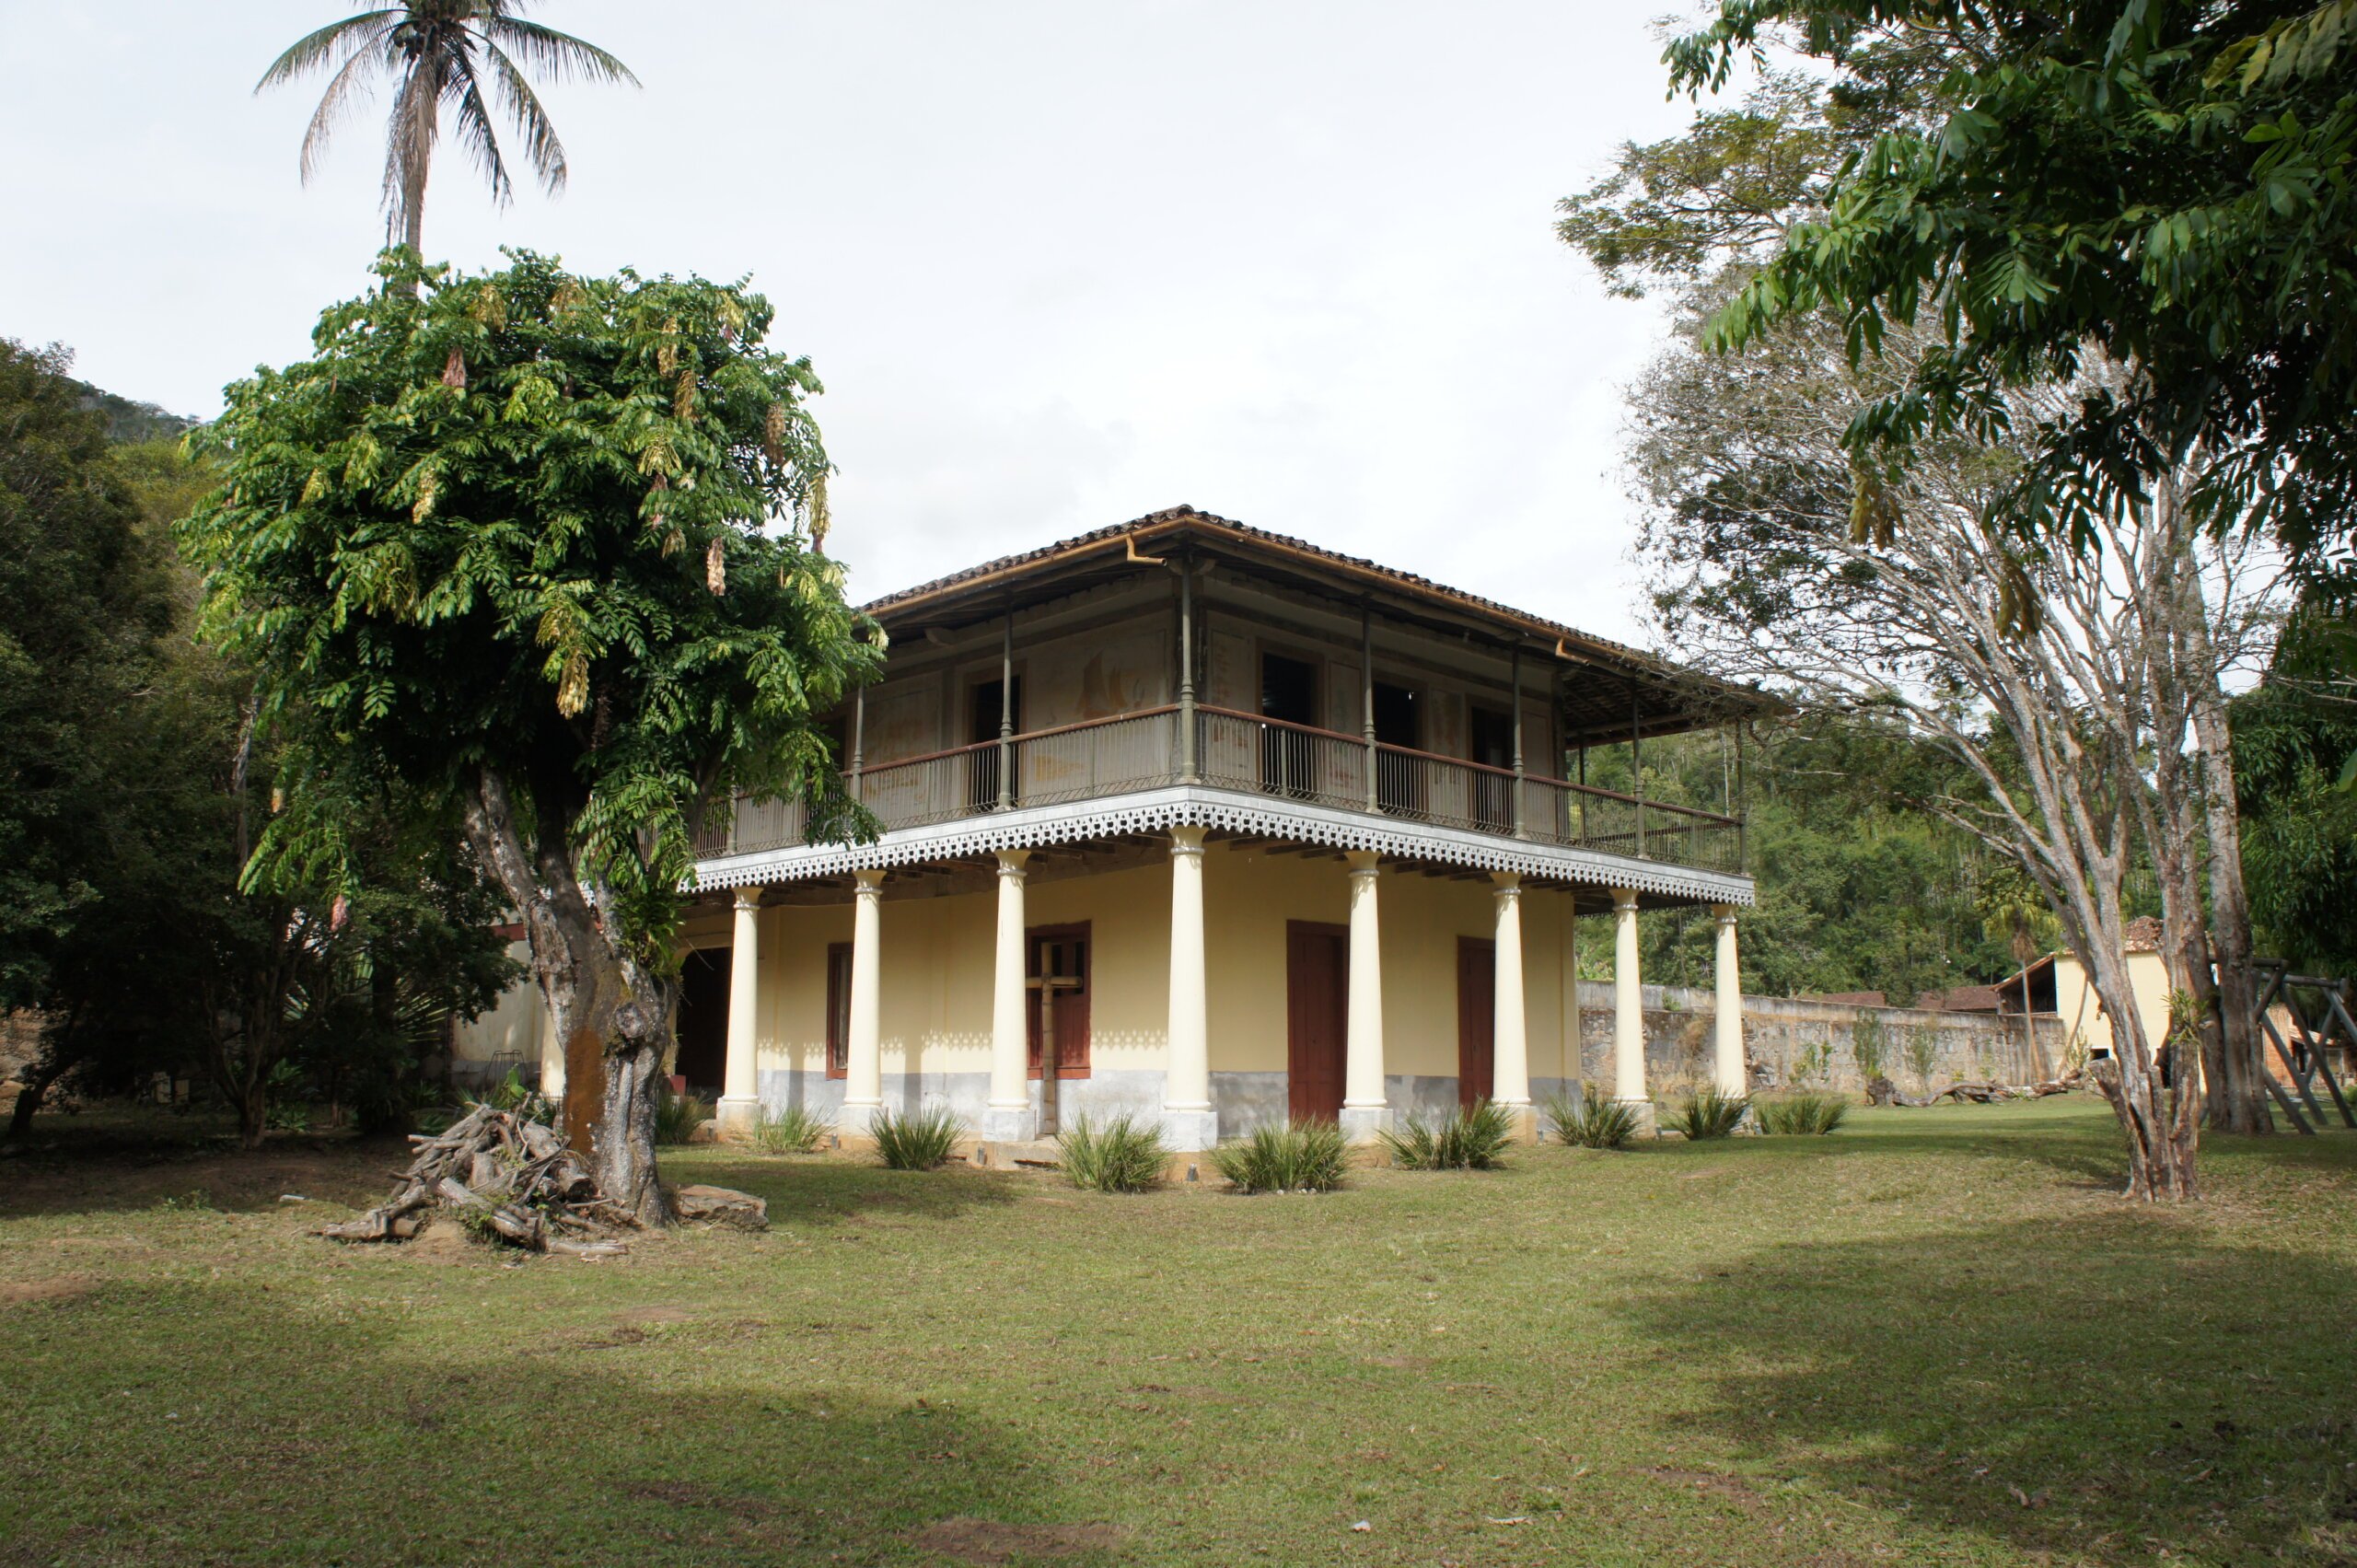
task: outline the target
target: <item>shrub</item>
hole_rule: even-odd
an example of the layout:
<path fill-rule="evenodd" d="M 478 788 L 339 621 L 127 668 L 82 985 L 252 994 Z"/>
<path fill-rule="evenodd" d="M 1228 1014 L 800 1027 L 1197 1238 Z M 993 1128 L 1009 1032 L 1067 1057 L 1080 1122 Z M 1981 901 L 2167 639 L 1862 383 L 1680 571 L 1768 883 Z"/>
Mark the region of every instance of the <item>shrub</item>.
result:
<path fill-rule="evenodd" d="M 1327 1191 L 1341 1184 L 1347 1159 L 1347 1144 L 1337 1122 L 1310 1121 L 1261 1127 L 1243 1139 L 1224 1143 L 1211 1152 L 1211 1161 L 1221 1176 L 1241 1192 Z"/>
<path fill-rule="evenodd" d="M 1142 1192 L 1160 1185 L 1170 1156 L 1160 1126 L 1123 1113 L 1098 1128 L 1084 1116 L 1076 1116 L 1056 1137 L 1062 1167 L 1076 1187 L 1105 1192 Z"/>
<path fill-rule="evenodd" d="M 1671 1125 L 1691 1141 L 1724 1137 L 1734 1133 L 1750 1106 L 1749 1096 L 1727 1094 L 1713 1085 L 1705 1085 L 1686 1098 L 1671 1118 Z"/>
<path fill-rule="evenodd" d="M 713 1116 L 713 1109 L 707 1102 L 692 1095 L 676 1094 L 665 1089 L 656 1109 L 656 1142 L 659 1144 L 683 1144 L 688 1143 L 701 1123 Z"/>
<path fill-rule="evenodd" d="M 938 1167 L 950 1158 L 957 1142 L 965 1130 L 962 1121 L 944 1105 L 935 1105 L 914 1111 L 896 1114 L 888 1109 L 877 1110 L 870 1128 L 883 1164 L 893 1169 L 923 1170 Z"/>
<path fill-rule="evenodd" d="M 1544 1113 L 1562 1142 L 1590 1148 L 1612 1150 L 1624 1148 L 1638 1131 L 1639 1121 L 1635 1109 L 1605 1097 L 1592 1086 L 1585 1086 L 1577 1101 L 1566 1093 L 1549 1097 L 1544 1103 Z"/>
<path fill-rule="evenodd" d="M 1512 1138 L 1513 1122 L 1508 1111 L 1486 1099 L 1478 1099 L 1473 1106 L 1453 1110 L 1435 1126 L 1414 1115 L 1408 1118 L 1399 1131 L 1385 1130 L 1381 1135 L 1396 1164 L 1408 1168 L 1427 1170 L 1493 1168 L 1500 1164 L 1503 1152 Z"/>
<path fill-rule="evenodd" d="M 769 1154 L 807 1154 L 818 1151 L 833 1132 L 833 1121 L 803 1106 L 794 1105 L 775 1113 L 763 1107 L 757 1111 L 753 1141 L 757 1147 Z"/>
<path fill-rule="evenodd" d="M 1799 1093 L 1758 1100 L 1755 1105 L 1763 1132 L 1779 1135 L 1819 1135 L 1831 1132 L 1843 1121 L 1849 1104 L 1843 1096 L 1822 1093 Z"/>

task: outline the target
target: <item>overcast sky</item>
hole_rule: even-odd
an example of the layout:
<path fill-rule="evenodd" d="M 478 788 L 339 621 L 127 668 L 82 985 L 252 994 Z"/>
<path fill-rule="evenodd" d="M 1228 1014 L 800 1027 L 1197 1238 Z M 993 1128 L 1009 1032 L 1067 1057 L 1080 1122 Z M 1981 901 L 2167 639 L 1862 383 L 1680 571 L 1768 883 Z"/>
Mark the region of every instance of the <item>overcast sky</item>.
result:
<path fill-rule="evenodd" d="M 816 407 L 836 463 L 834 543 L 865 598 L 990 557 L 1182 503 L 1383 561 L 1615 637 L 1638 638 L 1630 511 L 1616 470 L 1620 390 L 1660 340 L 1654 308 L 1612 298 L 1551 231 L 1553 201 L 1597 174 L 1619 142 L 1673 134 L 1689 111 L 1665 99 L 1651 6 L 1563 0 L 891 3 L 882 0 L 549 0 L 529 14 L 621 55 L 644 89 L 558 86 L 544 95 L 571 156 L 570 189 L 497 210 L 454 149 L 437 157 L 425 218 L 428 255 L 480 268 L 505 243 L 559 253 L 575 269 L 748 274 L 779 309 L 772 342 L 812 357 L 829 389 Z M 280 48 L 345 10 L 316 0 L 1 2 L 0 335 L 70 345 L 85 379 L 189 414 L 215 413 L 225 381 L 302 356 L 319 307 L 359 291 L 378 243 L 383 95 L 345 126 L 318 179 L 298 184 L 296 152 L 319 84 L 254 99 L 250 87 Z"/>

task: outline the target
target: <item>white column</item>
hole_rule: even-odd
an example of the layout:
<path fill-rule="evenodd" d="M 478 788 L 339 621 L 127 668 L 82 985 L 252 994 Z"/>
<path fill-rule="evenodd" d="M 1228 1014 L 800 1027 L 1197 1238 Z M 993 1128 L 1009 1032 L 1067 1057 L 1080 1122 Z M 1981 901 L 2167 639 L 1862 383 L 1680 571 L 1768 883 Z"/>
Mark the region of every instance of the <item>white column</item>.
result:
<path fill-rule="evenodd" d="M 845 1133 L 864 1134 L 868 1131 L 875 1112 L 882 1107 L 880 1072 L 880 889 L 885 872 L 878 869 L 855 871 L 854 912 L 844 1103 L 839 1129 Z"/>
<path fill-rule="evenodd" d="M 1519 877 L 1512 873 L 1497 873 L 1493 899 L 1495 907 L 1493 993 L 1492 1101 L 1513 1114 L 1517 1137 L 1529 1138 L 1534 1132 L 1529 1080 Z"/>
<path fill-rule="evenodd" d="M 722 1136 L 749 1137 L 754 1130 L 758 1115 L 757 1012 L 759 997 L 759 911 L 764 889 L 755 886 L 737 889 L 735 896 L 723 1094 L 715 1109 L 717 1130 Z"/>
<path fill-rule="evenodd" d="M 1384 1056 L 1382 986 L 1377 893 L 1378 856 L 1371 852 L 1354 852 L 1346 856 L 1350 868 L 1349 966 L 1344 1101 L 1340 1117 L 1344 1132 L 1354 1142 L 1370 1142 L 1389 1123 Z"/>
<path fill-rule="evenodd" d="M 1615 1099 L 1639 1109 L 1640 1118 L 1649 1129 L 1654 1120 L 1646 1084 L 1637 915 L 1638 894 L 1632 889 L 1614 889 L 1615 935 L 1614 984 L 1615 990 L 1614 1041 Z"/>
<path fill-rule="evenodd" d="M 1715 979 L 1716 987 L 1714 1029 L 1716 1083 L 1722 1092 L 1734 1095 L 1748 1094 L 1748 1079 L 1745 1054 L 1736 907 L 1722 904 L 1713 910 L 1718 921 Z"/>
<path fill-rule="evenodd" d="M 1005 850 L 997 853 L 998 891 L 990 1088 L 982 1132 L 985 1138 L 1005 1142 L 1026 1142 L 1036 1136 L 1037 1127 L 1028 1078 L 1028 995 L 1027 985 L 1025 888 L 1028 850 Z"/>
<path fill-rule="evenodd" d="M 1209 1151 L 1218 1142 L 1216 1115 L 1210 1097 L 1203 880 L 1203 827 L 1187 826 L 1171 830 L 1172 885 L 1167 1052 L 1163 1121 L 1167 1143 L 1176 1152 Z"/>

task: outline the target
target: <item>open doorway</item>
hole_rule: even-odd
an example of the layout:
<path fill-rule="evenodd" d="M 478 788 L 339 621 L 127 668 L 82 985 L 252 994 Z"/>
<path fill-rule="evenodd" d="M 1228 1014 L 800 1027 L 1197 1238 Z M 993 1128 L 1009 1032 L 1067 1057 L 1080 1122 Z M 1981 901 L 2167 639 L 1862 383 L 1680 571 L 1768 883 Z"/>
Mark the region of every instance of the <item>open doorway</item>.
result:
<path fill-rule="evenodd" d="M 732 960 L 731 949 L 720 947 L 691 949 L 682 964 L 679 1006 L 675 1024 L 677 1046 L 674 1073 L 690 1093 L 716 1098 L 725 1084 L 727 1021 Z"/>

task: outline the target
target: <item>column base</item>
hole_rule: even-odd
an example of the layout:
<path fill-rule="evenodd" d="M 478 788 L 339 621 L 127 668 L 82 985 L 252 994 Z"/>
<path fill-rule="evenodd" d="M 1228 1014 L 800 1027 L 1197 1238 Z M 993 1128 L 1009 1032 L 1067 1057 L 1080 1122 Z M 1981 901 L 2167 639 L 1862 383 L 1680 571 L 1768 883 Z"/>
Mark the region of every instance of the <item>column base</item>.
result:
<path fill-rule="evenodd" d="M 1538 1140 L 1538 1113 L 1534 1105 L 1527 1100 L 1518 1101 L 1493 1101 L 1494 1106 L 1507 1115 L 1511 1128 L 1511 1135 L 1515 1142 L 1533 1143 Z"/>
<path fill-rule="evenodd" d="M 1033 1107 L 1027 1103 L 1019 1106 L 991 1105 L 986 1108 L 981 1119 L 980 1136 L 986 1141 L 995 1143 L 1029 1143 L 1038 1136 L 1039 1117 Z"/>
<path fill-rule="evenodd" d="M 1218 1140 L 1217 1114 L 1211 1109 L 1181 1109 L 1166 1107 L 1160 1115 L 1165 1144 L 1172 1153 L 1200 1153 L 1214 1149 Z"/>
<path fill-rule="evenodd" d="M 1391 1126 L 1392 1115 L 1388 1106 L 1346 1106 L 1340 1112 L 1340 1124 L 1347 1141 L 1353 1144 L 1371 1144 L 1378 1141 L 1380 1133 Z"/>
<path fill-rule="evenodd" d="M 716 1102 L 714 1115 L 716 1135 L 724 1141 L 750 1140 L 756 1132 L 760 1115 L 760 1101 L 754 1097 L 724 1097 Z"/>
<path fill-rule="evenodd" d="M 872 1135 L 873 1120 L 884 1108 L 881 1101 L 853 1102 L 846 1100 L 836 1121 L 835 1129 L 838 1135 L 865 1137 Z"/>
<path fill-rule="evenodd" d="M 1614 1102 L 1631 1109 L 1636 1118 L 1638 1136 L 1652 1137 L 1659 1134 L 1659 1125 L 1656 1107 L 1650 1098 L 1620 1098 Z"/>

